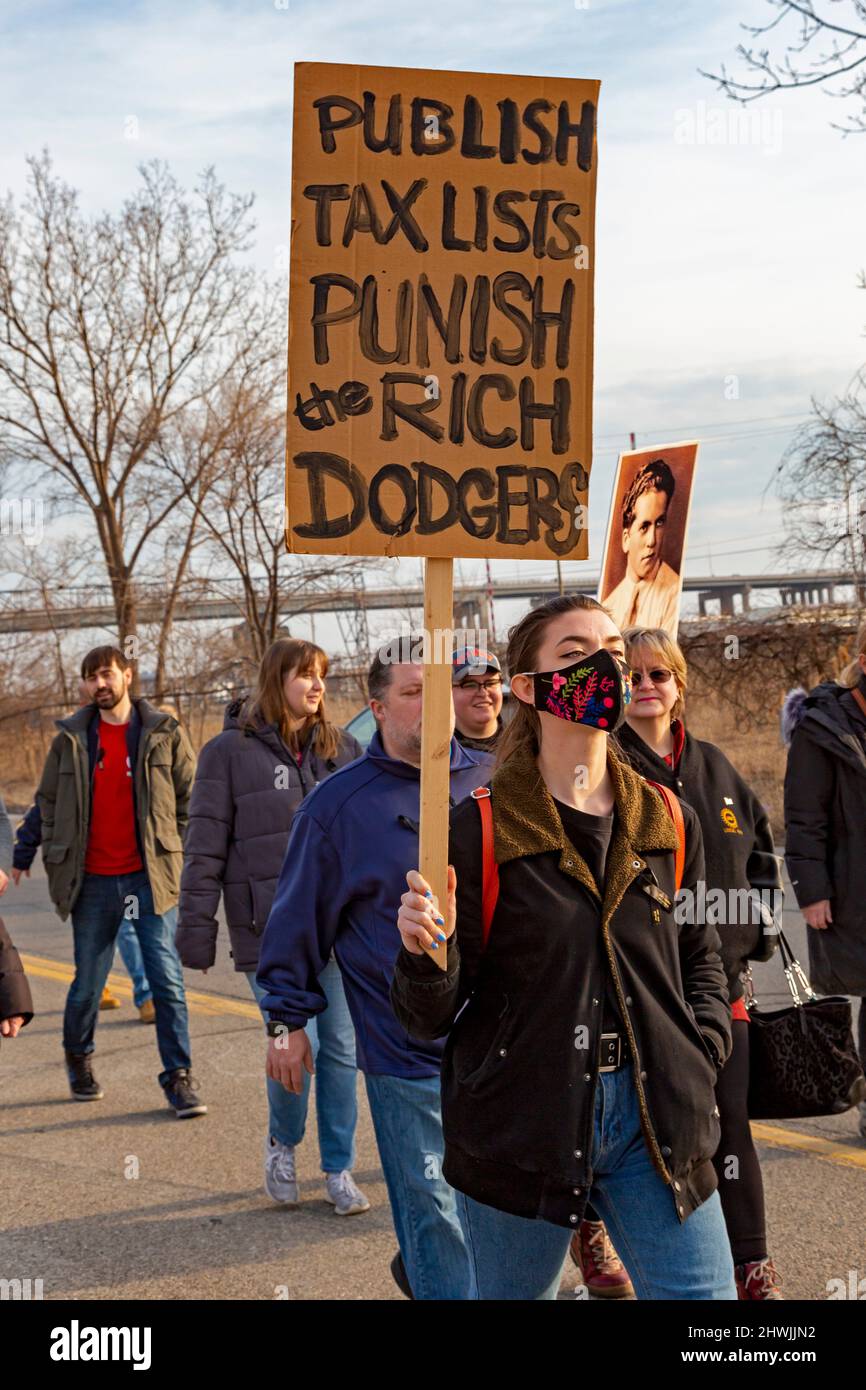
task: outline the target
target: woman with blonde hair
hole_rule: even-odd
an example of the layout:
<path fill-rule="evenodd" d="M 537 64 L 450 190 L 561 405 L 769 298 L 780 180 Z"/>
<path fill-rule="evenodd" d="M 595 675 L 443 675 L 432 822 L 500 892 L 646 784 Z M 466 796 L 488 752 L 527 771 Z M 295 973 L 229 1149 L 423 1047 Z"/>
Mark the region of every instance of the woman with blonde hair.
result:
<path fill-rule="evenodd" d="M 765 926 L 773 926 L 775 917 L 762 915 L 760 904 L 751 900 L 751 886 L 779 894 L 770 904 L 781 910 L 781 881 L 768 812 L 718 746 L 689 734 L 683 721 L 688 669 L 680 646 L 661 628 L 634 628 L 625 630 L 626 656 L 631 668 L 632 694 L 624 726 L 616 736 L 625 756 L 643 776 L 664 785 L 686 800 L 700 820 L 706 863 L 704 889 L 695 906 L 719 932 L 732 1016 L 732 1052 L 715 1086 L 721 1121 L 721 1138 L 714 1162 L 734 1262 L 739 1298 L 745 1300 L 780 1300 L 779 1277 L 767 1252 L 766 1218 L 762 1177 L 748 1119 L 749 1028 L 743 977 L 751 958 L 765 956 L 776 940 L 765 935 Z"/>
<path fill-rule="evenodd" d="M 783 707 L 782 726 L 785 742 L 790 744 L 785 779 L 786 862 L 799 907 L 810 929 L 807 934 L 812 988 L 820 993 L 859 996 L 858 1047 L 861 1063 L 866 1071 L 866 856 L 863 849 L 863 828 L 866 823 L 866 621 L 861 622 L 856 636 L 855 655 L 836 680 L 821 683 L 807 695 L 802 689 L 790 692 Z M 866 1140 L 866 1102 L 860 1104 L 859 1134 Z"/>
<path fill-rule="evenodd" d="M 621 760 L 610 737 L 620 725 L 631 694 L 622 637 L 605 609 L 593 599 L 572 595 L 555 598 L 526 615 L 510 633 L 507 660 L 517 710 L 502 739 L 488 803 L 483 789 L 452 811 L 448 900 L 438 926 L 438 906 L 421 874 L 411 870 L 398 918 L 402 942 L 392 986 L 392 1006 L 412 1037 L 447 1037 L 442 1068 L 444 1176 L 454 1189 L 470 1259 L 472 1299 L 555 1299 L 569 1245 L 589 1198 L 610 1229 L 639 1298 L 736 1299 L 731 1258 L 711 1159 L 720 1137 L 714 1083 L 730 1047 L 730 1016 L 717 936 L 712 927 L 675 920 L 677 878 L 691 890 L 704 873 L 700 829 L 693 811 L 682 805 L 683 838 L 678 831 L 676 809 Z M 444 974 L 421 948 L 447 952 Z"/>
<path fill-rule="evenodd" d="M 329 721 L 325 697 L 327 654 L 315 644 L 295 638 L 279 638 L 264 652 L 252 698 L 228 704 L 223 731 L 202 748 L 193 789 L 184 852 L 177 944 L 184 966 L 205 971 L 215 962 L 218 904 L 222 894 L 236 971 L 244 973 L 257 1002 L 263 995 L 256 982 L 260 946 L 295 814 L 305 795 L 324 778 L 361 755 L 358 741 Z M 338 968 L 333 958 L 319 979 L 329 1005 L 308 1028 L 317 1060 L 316 1089 L 319 1144 L 327 1198 L 340 1216 L 369 1210 L 369 1203 L 352 1179 L 357 1111 L 354 1033 Z M 277 1082 L 268 1079 L 269 1127 L 265 1149 L 265 1189 L 273 1200 L 292 1207 L 299 1203 L 295 1151 L 305 1132 L 310 1079 L 307 1073 L 301 1095 L 290 1094 Z"/>

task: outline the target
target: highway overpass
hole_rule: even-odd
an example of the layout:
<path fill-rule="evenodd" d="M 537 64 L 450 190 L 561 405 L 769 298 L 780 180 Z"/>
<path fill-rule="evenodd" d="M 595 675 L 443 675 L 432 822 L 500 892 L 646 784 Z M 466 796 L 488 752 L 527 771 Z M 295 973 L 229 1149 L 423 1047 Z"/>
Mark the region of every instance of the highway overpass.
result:
<path fill-rule="evenodd" d="M 852 574 L 837 570 L 831 571 L 723 576 L 686 576 L 683 591 L 697 596 L 699 615 L 707 615 L 708 605 L 717 601 L 722 615 L 750 611 L 752 594 L 758 591 L 775 591 L 782 606 L 812 605 L 837 602 L 836 589 L 853 587 Z M 62 600 L 48 611 L 43 607 L 30 607 L 12 590 L 0 595 L 0 633 L 19 633 L 74 629 L 116 629 L 113 604 L 92 599 L 79 603 Z M 360 589 L 335 586 L 332 590 L 312 593 L 299 588 L 280 599 L 280 617 L 287 621 L 300 614 L 390 610 L 423 609 L 423 591 L 420 585 L 408 588 L 386 587 Z M 175 608 L 174 621 L 242 622 L 244 618 L 239 584 L 236 600 L 227 583 L 220 582 L 220 596 L 205 595 L 180 599 Z M 540 601 L 556 592 L 556 580 L 518 573 L 497 577 L 490 588 L 493 600 Z M 139 626 L 161 622 L 165 601 L 164 596 L 150 588 L 140 591 L 137 608 Z M 467 612 L 484 605 L 488 592 L 485 584 L 455 584 L 455 611 Z M 565 582 L 566 591 L 596 594 L 598 575 L 568 575 Z M 100 591 L 98 585 L 87 592 L 92 595 Z"/>

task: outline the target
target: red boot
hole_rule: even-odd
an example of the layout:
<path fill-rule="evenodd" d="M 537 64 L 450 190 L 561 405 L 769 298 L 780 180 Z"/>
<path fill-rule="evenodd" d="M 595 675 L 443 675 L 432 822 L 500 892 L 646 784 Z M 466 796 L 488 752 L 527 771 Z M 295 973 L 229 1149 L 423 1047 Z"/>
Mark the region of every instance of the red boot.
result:
<path fill-rule="evenodd" d="M 781 1281 L 772 1260 L 768 1257 L 760 1261 L 751 1262 L 735 1266 L 735 1277 L 739 1301 L 764 1300 L 784 1300 L 779 1287 Z"/>
<path fill-rule="evenodd" d="M 571 1241 L 569 1252 L 573 1262 L 581 1272 L 584 1283 L 592 1296 L 606 1298 L 620 1298 L 633 1297 L 634 1293 L 632 1283 L 611 1242 L 603 1222 L 583 1220 Z"/>

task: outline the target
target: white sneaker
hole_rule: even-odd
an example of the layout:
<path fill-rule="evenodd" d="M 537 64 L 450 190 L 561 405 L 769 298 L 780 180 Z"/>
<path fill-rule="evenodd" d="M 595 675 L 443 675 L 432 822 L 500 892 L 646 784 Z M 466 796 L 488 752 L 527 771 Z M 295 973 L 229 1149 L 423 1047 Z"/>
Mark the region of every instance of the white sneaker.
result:
<path fill-rule="evenodd" d="M 335 1215 L 342 1216 L 362 1213 L 370 1210 L 370 1202 L 356 1185 L 349 1169 L 341 1172 L 325 1174 L 326 1182 L 326 1198 L 335 1208 Z"/>
<path fill-rule="evenodd" d="M 285 1145 L 268 1135 L 265 1152 L 265 1190 L 272 1200 L 288 1206 L 299 1206 L 299 1192 L 296 1171 L 294 1146 Z"/>

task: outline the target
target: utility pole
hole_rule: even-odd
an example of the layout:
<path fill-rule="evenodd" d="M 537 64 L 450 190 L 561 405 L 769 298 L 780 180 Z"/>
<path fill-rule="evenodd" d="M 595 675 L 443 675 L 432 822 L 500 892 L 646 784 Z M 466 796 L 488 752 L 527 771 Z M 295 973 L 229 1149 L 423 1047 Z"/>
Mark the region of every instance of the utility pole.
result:
<path fill-rule="evenodd" d="M 494 646 L 496 642 L 496 630 L 493 597 L 493 591 L 491 567 L 489 558 L 485 560 L 486 568 L 487 592 L 487 606 L 486 622 L 490 628 L 490 640 Z"/>

